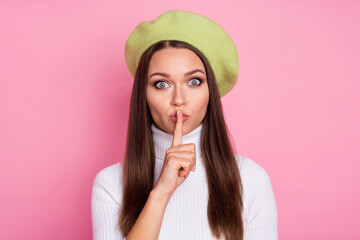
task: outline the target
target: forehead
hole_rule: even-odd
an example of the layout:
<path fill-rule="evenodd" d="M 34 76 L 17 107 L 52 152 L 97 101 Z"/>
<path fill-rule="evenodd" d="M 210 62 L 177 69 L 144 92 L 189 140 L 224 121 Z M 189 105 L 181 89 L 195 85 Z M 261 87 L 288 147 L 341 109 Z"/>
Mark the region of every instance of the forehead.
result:
<path fill-rule="evenodd" d="M 155 52 L 150 61 L 148 73 L 157 72 L 156 71 L 169 73 L 174 72 L 185 72 L 195 69 L 202 69 L 205 73 L 205 68 L 201 60 L 195 53 L 188 49 L 184 48 L 165 48 Z"/>

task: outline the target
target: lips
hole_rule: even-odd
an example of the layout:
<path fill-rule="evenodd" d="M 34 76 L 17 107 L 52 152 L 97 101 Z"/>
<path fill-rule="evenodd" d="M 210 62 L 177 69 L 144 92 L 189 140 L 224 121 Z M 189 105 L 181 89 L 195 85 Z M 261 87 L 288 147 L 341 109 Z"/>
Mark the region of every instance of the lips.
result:
<path fill-rule="evenodd" d="M 177 120 L 177 112 L 174 112 L 174 113 L 170 115 L 170 120 L 174 122 L 175 124 Z M 184 113 L 182 113 L 183 117 L 183 122 L 185 122 L 188 118 L 190 116 Z"/>

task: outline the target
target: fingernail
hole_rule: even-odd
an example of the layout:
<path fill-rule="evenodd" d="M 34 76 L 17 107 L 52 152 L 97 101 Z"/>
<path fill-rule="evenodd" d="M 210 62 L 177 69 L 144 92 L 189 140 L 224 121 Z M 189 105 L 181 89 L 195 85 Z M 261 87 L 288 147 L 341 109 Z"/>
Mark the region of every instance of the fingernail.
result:
<path fill-rule="evenodd" d="M 191 170 L 194 172 L 196 169 L 196 163 L 192 168 Z"/>
<path fill-rule="evenodd" d="M 177 111 L 177 116 L 179 116 L 180 112 L 180 110 Z"/>

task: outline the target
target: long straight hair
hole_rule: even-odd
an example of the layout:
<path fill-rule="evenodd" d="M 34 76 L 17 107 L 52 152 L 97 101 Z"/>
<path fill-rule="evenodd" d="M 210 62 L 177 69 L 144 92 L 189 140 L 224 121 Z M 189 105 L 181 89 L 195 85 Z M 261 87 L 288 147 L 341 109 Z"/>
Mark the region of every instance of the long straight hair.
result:
<path fill-rule="evenodd" d="M 139 62 L 135 76 L 131 98 L 126 148 L 123 172 L 123 187 L 122 204 L 119 223 L 120 230 L 126 237 L 135 223 L 143 208 L 154 185 L 155 154 L 151 129 L 153 121 L 146 99 L 146 91 L 148 68 L 151 58 L 155 52 L 168 47 L 177 48 L 185 48 L 191 50 L 201 59 L 206 71 L 209 90 L 209 101 L 203 123 L 201 142 L 202 156 L 206 171 L 209 194 L 207 210 L 208 220 L 212 233 L 217 238 L 223 236 L 227 240 L 242 240 L 244 228 L 242 218 L 243 202 L 242 198 L 243 188 L 236 158 L 229 138 L 226 124 L 224 119 L 220 97 L 217 87 L 215 77 L 211 67 L 205 56 L 196 48 L 184 42 L 172 40 L 165 40 L 156 43 L 149 47 L 143 54 Z"/>

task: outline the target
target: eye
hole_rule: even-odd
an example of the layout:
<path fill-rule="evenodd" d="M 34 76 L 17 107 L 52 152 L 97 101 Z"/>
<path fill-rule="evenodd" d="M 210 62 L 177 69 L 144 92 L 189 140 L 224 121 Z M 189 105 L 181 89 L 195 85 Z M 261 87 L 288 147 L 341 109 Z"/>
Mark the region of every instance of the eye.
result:
<path fill-rule="evenodd" d="M 159 89 L 161 89 L 166 87 L 169 85 L 165 82 L 163 81 L 159 81 L 155 83 L 154 86 Z"/>
<path fill-rule="evenodd" d="M 196 86 L 201 84 L 202 82 L 202 80 L 197 78 L 194 78 L 189 81 L 189 85 Z"/>

